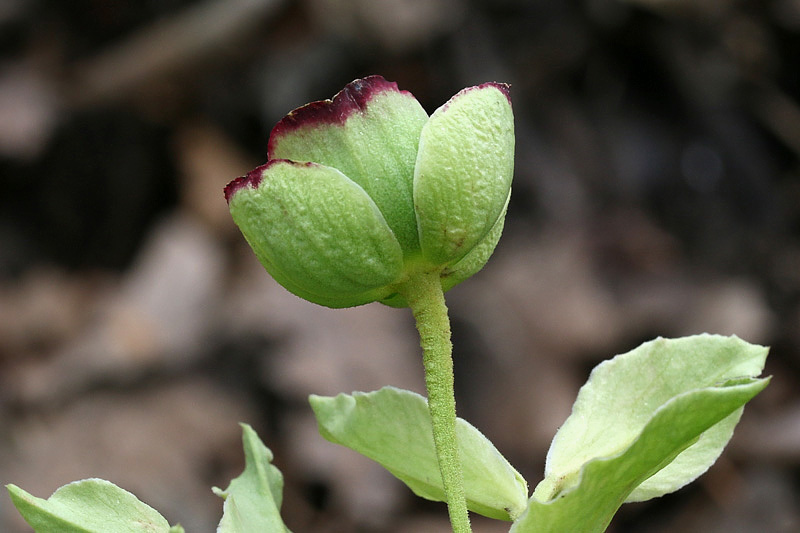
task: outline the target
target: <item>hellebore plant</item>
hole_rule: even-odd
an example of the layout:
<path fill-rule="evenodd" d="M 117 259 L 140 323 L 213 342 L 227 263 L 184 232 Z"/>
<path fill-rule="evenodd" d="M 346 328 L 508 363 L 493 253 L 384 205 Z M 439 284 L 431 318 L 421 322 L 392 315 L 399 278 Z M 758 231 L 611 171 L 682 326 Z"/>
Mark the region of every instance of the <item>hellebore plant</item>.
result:
<path fill-rule="evenodd" d="M 514 128 L 508 85 L 492 83 L 465 89 L 429 117 L 416 99 L 379 76 L 353 81 L 330 101 L 316 102 L 295 110 L 277 124 L 270 135 L 267 163 L 228 185 L 225 191 L 232 216 L 267 271 L 288 290 L 308 300 L 331 307 L 349 307 L 375 301 L 412 309 L 421 338 L 433 436 L 451 518 L 457 531 L 468 530 L 467 508 L 456 439 L 450 328 L 442 292 L 472 275 L 486 263 L 500 236 L 511 185 L 514 155 Z"/>
<path fill-rule="evenodd" d="M 513 116 L 508 84 L 488 83 L 462 90 L 429 117 L 414 97 L 377 75 L 351 82 L 331 100 L 311 103 L 290 113 L 275 126 L 269 138 L 267 163 L 228 184 L 224 191 L 234 220 L 269 274 L 289 291 L 311 302 L 337 309 L 375 302 L 411 309 L 419 330 L 428 397 L 390 387 L 369 393 L 309 398 L 323 436 L 377 461 L 421 497 L 446 503 L 454 533 L 470 532 L 469 511 L 512 523 L 511 533 L 603 532 L 622 503 L 649 499 L 674 491 L 695 479 L 713 464 L 731 437 L 745 403 L 765 388 L 770 379 L 759 379 L 768 350 L 733 337 L 701 335 L 672 340 L 659 338 L 598 365 L 579 393 L 571 414 L 556 435 L 548 452 L 544 478 L 529 495 L 527 482 L 477 429 L 456 416 L 450 326 L 443 293 L 482 269 L 499 241 L 510 194 L 514 156 Z M 61 487 L 47 500 L 37 498 L 13 485 L 7 485 L 15 506 L 36 531 L 114 532 L 183 531 L 127 492 L 103 480 L 84 480 Z M 249 426 L 242 425 L 246 468 L 225 490 L 214 489 L 225 501 L 218 533 L 289 531 L 280 517 L 283 478 L 271 463 L 272 455 Z"/>

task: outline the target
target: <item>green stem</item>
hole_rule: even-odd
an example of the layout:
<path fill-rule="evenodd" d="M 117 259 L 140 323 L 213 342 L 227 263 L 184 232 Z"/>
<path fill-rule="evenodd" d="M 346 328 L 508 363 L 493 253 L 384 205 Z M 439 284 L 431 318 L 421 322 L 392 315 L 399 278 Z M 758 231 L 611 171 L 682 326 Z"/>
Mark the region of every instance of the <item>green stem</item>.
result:
<path fill-rule="evenodd" d="M 454 533 L 467 533 L 471 531 L 465 496 L 461 463 L 459 456 L 455 430 L 456 419 L 451 334 L 450 323 L 438 271 L 414 273 L 398 290 L 404 296 L 413 313 L 420 336 L 422 349 L 429 408 L 432 424 L 434 441 L 451 523 Z"/>

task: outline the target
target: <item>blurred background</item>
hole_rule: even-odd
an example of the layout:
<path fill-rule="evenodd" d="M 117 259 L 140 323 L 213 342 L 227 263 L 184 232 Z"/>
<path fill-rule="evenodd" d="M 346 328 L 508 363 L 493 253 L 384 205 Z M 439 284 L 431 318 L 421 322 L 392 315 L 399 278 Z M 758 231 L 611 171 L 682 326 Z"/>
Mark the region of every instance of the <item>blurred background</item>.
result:
<path fill-rule="evenodd" d="M 706 332 L 729 334 L 772 347 L 766 373 L 774 375 L 771 386 L 751 403 L 724 457 L 695 484 L 659 500 L 622 507 L 610 532 L 796 532 L 800 525 L 800 0 L 209 0 L 202 1 L 2 0 L 0 12 L 0 478 L 44 498 L 67 481 L 99 476 L 118 483 L 191 532 L 214 531 L 223 504 L 209 489 L 226 485 L 243 467 L 238 420 L 255 426 L 287 479 L 282 513 L 293 532 L 447 532 L 445 506 L 419 500 L 378 466 L 320 438 L 306 400 L 308 393 L 330 395 L 391 385 L 423 392 L 422 369 L 411 313 L 378 305 L 335 311 L 304 302 L 278 287 L 258 264 L 229 217 L 221 188 L 265 160 L 269 130 L 293 107 L 331 96 L 352 79 L 377 72 L 413 93 L 430 113 L 463 87 L 495 79 L 511 83 L 517 130 L 516 173 L 504 238 L 486 269 L 447 295 L 453 321 L 459 413 L 483 431 L 534 486 L 541 478 L 548 444 L 593 365 L 651 338 Z M 4 494 L 0 499 L 0 531 L 29 531 Z M 475 518 L 475 533 L 507 531 L 509 525 Z"/>

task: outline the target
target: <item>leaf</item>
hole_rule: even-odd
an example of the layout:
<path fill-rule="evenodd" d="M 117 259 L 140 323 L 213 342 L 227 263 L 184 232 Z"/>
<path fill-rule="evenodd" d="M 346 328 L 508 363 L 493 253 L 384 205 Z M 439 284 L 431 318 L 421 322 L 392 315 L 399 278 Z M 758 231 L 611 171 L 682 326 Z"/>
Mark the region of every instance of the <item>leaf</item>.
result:
<path fill-rule="evenodd" d="M 231 482 L 224 491 L 214 487 L 213 492 L 224 499 L 223 516 L 217 528 L 217 533 L 238 533 L 289 532 L 280 516 L 280 508 L 282 503 L 283 477 L 280 471 L 271 463 L 273 456 L 271 452 L 263 443 L 252 428 L 246 424 L 241 424 L 243 431 L 243 441 L 245 456 L 245 468 L 242 474 Z"/>
<path fill-rule="evenodd" d="M 58 489 L 46 500 L 31 495 L 15 485 L 6 485 L 15 506 L 26 521 L 38 533 L 179 533 L 183 531 L 180 526 L 170 527 L 166 519 L 152 508 L 139 500 L 132 494 L 108 481 L 97 479 L 88 479 L 67 484 Z"/>
<path fill-rule="evenodd" d="M 356 392 L 351 395 L 341 394 L 335 397 L 310 396 L 310 402 L 317 418 L 321 434 L 329 441 L 346 446 L 378 462 L 407 485 L 419 496 L 436 501 L 446 501 L 434 448 L 430 418 L 425 398 L 413 392 L 390 387 L 386 387 L 371 393 Z M 470 510 L 488 517 L 506 520 L 514 519 L 526 508 L 527 484 L 523 478 L 479 431 L 459 417 L 455 426 L 463 468 L 467 504 Z"/>
<path fill-rule="evenodd" d="M 766 348 L 749 344 L 735 337 L 700 335 L 673 340 L 657 339 L 597 366 L 579 393 L 571 414 L 554 439 L 548 454 L 544 480 L 537 486 L 525 514 L 511 530 L 516 532 L 541 531 L 603 531 L 620 505 L 626 501 L 640 501 L 674 491 L 695 479 L 713 464 L 730 438 L 741 413 L 742 406 L 765 387 L 769 380 L 751 378 L 762 371 L 767 353 Z"/>
<path fill-rule="evenodd" d="M 545 471 L 545 479 L 564 478 L 577 473 L 585 462 L 594 458 L 614 455 L 629 446 L 660 407 L 679 394 L 715 385 L 730 379 L 757 376 L 763 368 L 768 349 L 747 343 L 736 337 L 699 335 L 677 339 L 658 339 L 643 344 L 630 352 L 616 357 L 597 366 L 578 395 L 571 415 L 557 433 L 548 453 Z M 730 437 L 735 421 L 727 431 L 720 431 L 712 444 L 708 438 L 678 460 L 666 474 L 650 480 L 630 496 L 630 501 L 638 501 L 676 490 L 700 475 L 716 460 Z M 674 479 L 671 483 L 664 484 L 666 477 Z M 661 491 L 654 490 L 660 484 L 664 485 Z"/>
<path fill-rule="evenodd" d="M 712 387 L 680 395 L 659 409 L 634 442 L 620 454 L 590 460 L 575 476 L 575 483 L 558 492 L 558 480 L 544 480 L 536 490 L 530 500 L 528 509 L 512 527 L 509 533 L 560 533 L 567 531 L 586 533 L 599 533 L 604 531 L 618 508 L 635 487 L 692 444 L 705 430 L 719 421 L 738 421 L 742 411 L 740 407 L 769 384 L 767 379 L 747 379 L 720 387 Z M 550 501 L 544 501 L 555 488 L 556 493 Z"/>

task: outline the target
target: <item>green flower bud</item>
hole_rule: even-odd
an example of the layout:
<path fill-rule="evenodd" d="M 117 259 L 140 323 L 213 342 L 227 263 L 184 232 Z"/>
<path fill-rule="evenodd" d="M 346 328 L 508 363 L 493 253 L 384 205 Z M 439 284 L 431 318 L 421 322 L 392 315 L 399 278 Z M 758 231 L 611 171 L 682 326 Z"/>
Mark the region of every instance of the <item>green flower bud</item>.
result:
<path fill-rule="evenodd" d="M 272 129 L 268 145 L 268 162 L 225 186 L 225 194 L 234 220 L 268 272 L 288 290 L 305 299 L 329 307 L 348 307 L 378 301 L 395 306 L 406 306 L 395 287 L 420 268 L 438 272 L 445 291 L 482 269 L 501 235 L 513 172 L 514 144 L 513 117 L 507 84 L 488 83 L 462 90 L 429 117 L 411 94 L 376 75 L 351 82 L 331 100 L 314 102 L 291 112 Z"/>

